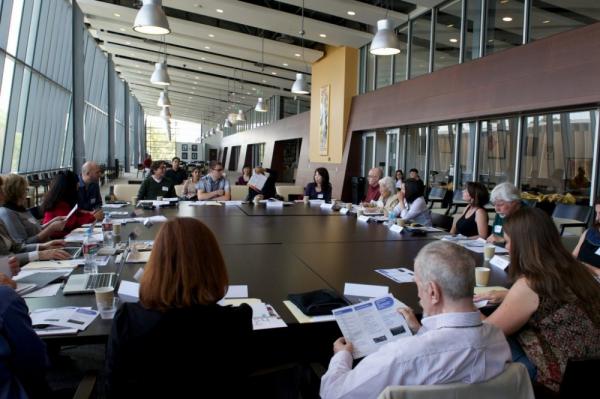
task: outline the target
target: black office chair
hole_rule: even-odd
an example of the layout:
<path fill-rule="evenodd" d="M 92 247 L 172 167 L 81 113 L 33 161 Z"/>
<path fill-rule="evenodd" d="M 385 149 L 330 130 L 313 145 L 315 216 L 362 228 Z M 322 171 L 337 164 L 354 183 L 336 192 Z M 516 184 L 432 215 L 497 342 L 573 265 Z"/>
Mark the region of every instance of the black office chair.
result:
<path fill-rule="evenodd" d="M 433 207 L 434 203 L 438 202 L 442 202 L 445 196 L 447 191 L 445 188 L 437 187 L 433 187 L 430 191 L 428 196 L 429 206 L 430 210 Z"/>
<path fill-rule="evenodd" d="M 587 226 L 593 211 L 591 207 L 587 206 L 563 204 L 556 204 L 552 216 L 553 219 L 566 219 L 569 221 L 560 222 L 560 235 L 562 235 L 566 227 L 581 227 L 585 229 Z"/>
<path fill-rule="evenodd" d="M 600 372 L 600 358 L 590 358 L 588 359 L 572 359 L 568 361 L 560 388 L 559 394 L 561 398 L 570 398 L 585 397 L 596 390 L 595 378 L 597 378 Z"/>
<path fill-rule="evenodd" d="M 453 223 L 453 217 L 442 214 L 432 212 L 431 214 L 433 227 L 440 228 L 447 231 L 450 231 L 452 227 Z"/>

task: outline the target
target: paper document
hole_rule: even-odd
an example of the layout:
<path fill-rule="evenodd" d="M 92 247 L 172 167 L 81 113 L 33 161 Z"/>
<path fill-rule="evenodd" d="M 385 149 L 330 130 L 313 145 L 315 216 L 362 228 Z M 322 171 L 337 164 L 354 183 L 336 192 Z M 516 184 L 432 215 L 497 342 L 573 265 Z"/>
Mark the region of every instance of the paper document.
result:
<path fill-rule="evenodd" d="M 410 283 L 414 282 L 414 272 L 406 268 L 392 268 L 390 269 L 376 269 L 375 271 L 380 274 L 398 283 Z"/>
<path fill-rule="evenodd" d="M 477 253 L 483 254 L 486 243 L 484 239 L 480 238 L 474 239 L 469 239 L 459 235 L 457 236 L 452 236 L 448 235 L 442 237 L 441 240 L 450 241 L 462 246 L 467 249 Z M 497 254 L 504 254 L 509 252 L 504 248 L 496 245 L 495 252 Z"/>
<path fill-rule="evenodd" d="M 267 180 L 267 176 L 260 174 L 256 173 L 255 172 L 250 179 L 247 184 L 250 186 L 255 186 L 258 190 L 262 190 Z"/>
<path fill-rule="evenodd" d="M 147 263 L 150 257 L 151 251 L 146 251 L 142 252 L 136 251 L 134 252 L 130 252 L 126 260 L 127 263 Z"/>
<path fill-rule="evenodd" d="M 297 319 L 299 323 L 303 324 L 304 323 L 310 323 L 331 321 L 335 320 L 334 314 L 329 315 L 319 316 L 308 316 L 303 313 L 294 303 L 288 300 L 282 301 L 286 306 L 292 315 Z"/>
<path fill-rule="evenodd" d="M 411 336 L 412 334 L 405 319 L 396 309 L 405 305 L 389 295 L 388 295 L 365 302 L 333 310 L 333 314 L 344 336 L 354 346 L 353 358 L 360 358 L 376 351 L 382 345 L 403 337 Z"/>
<path fill-rule="evenodd" d="M 241 205 L 246 201 L 232 200 L 230 201 L 222 201 L 222 203 L 226 206 L 237 206 Z"/>
<path fill-rule="evenodd" d="M 152 216 L 145 218 L 135 218 L 143 223 L 144 223 L 147 221 L 154 223 L 165 222 L 169 220 L 164 216 L 162 215 L 155 215 L 157 216 Z"/>
<path fill-rule="evenodd" d="M 71 233 L 65 237 L 65 242 L 70 243 L 81 243 L 85 240 L 86 233 Z M 101 231 L 98 233 L 93 233 L 91 236 L 91 240 L 97 242 L 102 242 L 104 237 L 103 238 L 103 234 Z"/>
<path fill-rule="evenodd" d="M 103 208 L 112 209 L 116 209 L 127 206 L 129 204 L 105 204 L 104 203 Z"/>
<path fill-rule="evenodd" d="M 61 307 L 63 308 L 41 309 L 30 312 L 33 328 L 42 328 L 48 325 L 69 328 L 73 328 L 81 331 L 86 329 L 97 316 L 100 312 L 88 308 L 68 307 Z"/>
<path fill-rule="evenodd" d="M 224 298 L 247 298 L 248 296 L 248 286 L 246 285 L 230 285 L 226 293 Z"/>
<path fill-rule="evenodd" d="M 351 283 L 345 283 L 344 288 L 343 295 L 352 303 L 356 303 L 383 296 L 387 295 L 389 291 L 389 287 L 385 286 Z"/>
<path fill-rule="evenodd" d="M 25 293 L 32 291 L 37 286 L 34 284 L 22 283 L 16 282 L 17 286 L 15 290 L 18 293 L 16 294 L 22 295 Z"/>
<path fill-rule="evenodd" d="M 271 305 L 267 304 L 260 302 L 262 303 L 254 303 L 250 304 L 253 312 L 253 330 L 257 330 L 277 328 L 287 327 L 286 323 L 284 322 Z"/>
<path fill-rule="evenodd" d="M 65 219 L 66 220 L 67 220 L 76 212 L 78 208 L 78 204 L 75 204 L 73 208 L 71 210 L 67 215 Z"/>
<path fill-rule="evenodd" d="M 190 206 L 222 206 L 222 203 L 221 203 L 217 201 L 198 201 L 194 202 L 188 202 L 186 203 Z"/>
<path fill-rule="evenodd" d="M 23 295 L 23 297 L 28 298 L 35 298 L 55 296 L 58 292 L 59 288 L 60 290 L 61 283 L 57 283 L 53 284 L 50 284 L 40 289 L 35 290 L 27 293 Z"/>
<path fill-rule="evenodd" d="M 140 284 L 136 282 L 122 280 L 119 285 L 118 293 L 118 297 L 124 302 L 134 302 L 134 303 L 139 301 L 139 292 Z"/>

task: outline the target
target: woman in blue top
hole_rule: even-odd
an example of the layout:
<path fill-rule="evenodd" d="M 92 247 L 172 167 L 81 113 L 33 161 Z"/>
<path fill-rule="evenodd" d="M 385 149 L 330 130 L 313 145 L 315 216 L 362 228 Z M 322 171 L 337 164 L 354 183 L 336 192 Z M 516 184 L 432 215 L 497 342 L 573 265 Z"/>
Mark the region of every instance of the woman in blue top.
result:
<path fill-rule="evenodd" d="M 582 235 L 576 247 L 573 252 L 573 255 L 580 261 L 589 266 L 590 270 L 596 275 L 600 276 L 600 201 L 598 201 L 595 206 L 595 215 L 594 224 L 588 229 Z"/>
<path fill-rule="evenodd" d="M 306 185 L 305 192 L 305 196 L 307 196 L 311 199 L 321 199 L 329 202 L 331 199 L 332 187 L 329 178 L 329 174 L 326 168 L 320 167 L 315 170 L 314 177 L 314 181 Z"/>

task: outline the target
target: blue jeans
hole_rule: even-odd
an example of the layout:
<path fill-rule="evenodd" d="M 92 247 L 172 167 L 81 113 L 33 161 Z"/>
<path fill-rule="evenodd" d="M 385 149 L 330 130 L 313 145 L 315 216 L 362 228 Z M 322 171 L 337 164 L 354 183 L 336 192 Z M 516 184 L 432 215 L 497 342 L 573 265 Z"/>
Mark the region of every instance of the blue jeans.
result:
<path fill-rule="evenodd" d="M 518 362 L 524 365 L 526 368 L 531 380 L 534 381 L 537 374 L 537 369 L 536 367 L 527 356 L 521 346 L 517 339 L 513 337 L 507 337 L 507 341 L 508 341 L 511 352 L 513 362 Z"/>

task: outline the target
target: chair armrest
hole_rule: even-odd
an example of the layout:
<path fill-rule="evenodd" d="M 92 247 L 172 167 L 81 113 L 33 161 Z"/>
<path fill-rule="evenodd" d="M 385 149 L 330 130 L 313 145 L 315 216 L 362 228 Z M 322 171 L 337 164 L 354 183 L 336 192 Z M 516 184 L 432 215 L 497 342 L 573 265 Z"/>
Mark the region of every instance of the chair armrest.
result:
<path fill-rule="evenodd" d="M 93 370 L 91 371 L 86 371 L 83 378 L 79 384 L 75 393 L 72 399 L 85 399 L 89 398 L 94 390 L 97 378 L 97 371 Z"/>

